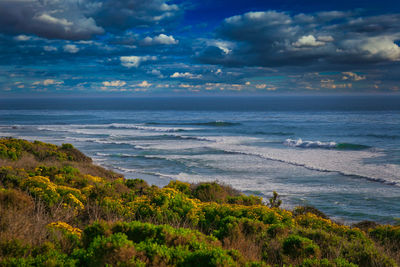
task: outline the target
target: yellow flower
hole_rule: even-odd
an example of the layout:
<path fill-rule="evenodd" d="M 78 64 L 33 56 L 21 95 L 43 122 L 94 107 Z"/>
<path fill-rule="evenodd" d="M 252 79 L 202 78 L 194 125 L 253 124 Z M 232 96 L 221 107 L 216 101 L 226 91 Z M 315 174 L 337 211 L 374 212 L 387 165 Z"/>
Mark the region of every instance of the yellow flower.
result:
<path fill-rule="evenodd" d="M 51 228 L 62 230 L 74 235 L 78 236 L 80 239 L 82 231 L 82 230 L 78 228 L 73 227 L 70 225 L 64 222 L 60 221 L 56 222 L 55 222 L 48 224 L 48 227 Z"/>
<path fill-rule="evenodd" d="M 89 180 L 93 182 L 99 183 L 104 182 L 104 179 L 100 177 L 96 176 L 89 175 L 85 175 L 84 177 Z"/>
<path fill-rule="evenodd" d="M 74 194 L 68 193 L 66 197 L 73 203 L 76 208 L 80 209 L 84 209 L 84 206 L 82 202 L 73 195 Z"/>

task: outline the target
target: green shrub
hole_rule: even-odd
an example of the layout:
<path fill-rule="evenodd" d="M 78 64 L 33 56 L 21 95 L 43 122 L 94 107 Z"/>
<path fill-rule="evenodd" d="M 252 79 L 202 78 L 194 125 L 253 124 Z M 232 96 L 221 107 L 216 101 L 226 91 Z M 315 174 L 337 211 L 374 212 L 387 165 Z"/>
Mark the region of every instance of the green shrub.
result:
<path fill-rule="evenodd" d="M 283 242 L 282 249 L 283 247 L 283 253 L 289 256 L 294 258 L 301 257 L 318 257 L 320 253 L 320 250 L 318 246 L 311 240 L 307 238 L 297 235 L 289 235 Z"/>
<path fill-rule="evenodd" d="M 299 267 L 358 267 L 358 265 L 351 263 L 341 258 L 338 258 L 330 262 L 328 259 L 304 259 L 302 263 L 302 264 L 299 265 Z"/>
<path fill-rule="evenodd" d="M 71 257 L 57 250 L 51 249 L 39 254 L 27 256 L 28 257 L 11 257 L 3 259 L 0 258 L 0 266 L 10 267 L 31 266 L 57 266 L 74 267 L 77 265 L 77 261 Z"/>
<path fill-rule="evenodd" d="M 143 194 L 145 189 L 149 188 L 149 186 L 147 182 L 141 179 L 126 179 L 125 181 L 125 185 L 129 188 L 141 194 Z"/>
<path fill-rule="evenodd" d="M 248 196 L 247 196 L 243 194 L 239 196 L 229 196 L 226 198 L 226 202 L 230 204 L 236 204 L 250 206 L 257 205 L 261 205 L 262 203 L 262 198 L 257 196 L 252 195 Z"/>
<path fill-rule="evenodd" d="M 279 196 L 277 192 L 275 191 L 273 191 L 273 195 L 269 200 L 269 206 L 272 208 L 279 208 L 282 203 L 282 200 L 279 199 Z"/>
<path fill-rule="evenodd" d="M 399 249 L 400 245 L 400 226 L 382 225 L 369 230 L 369 235 L 375 240 L 383 244 L 388 243 L 389 243 L 398 247 Z"/>
<path fill-rule="evenodd" d="M 23 169 L 14 169 L 10 167 L 0 167 L 0 184 L 1 184 L 6 187 L 17 188 L 19 187 L 22 181 L 28 177 L 28 173 Z"/>
<path fill-rule="evenodd" d="M 132 241 L 128 240 L 126 235 L 122 233 L 111 234 L 111 235 L 107 237 L 102 235 L 97 235 L 89 245 L 86 250 L 83 249 L 75 250 L 72 256 L 78 259 L 81 266 L 103 266 L 107 264 L 114 266 L 116 266 L 122 263 L 136 262 L 135 255 L 136 251 L 134 249 Z M 123 251 L 126 253 L 119 253 Z"/>
<path fill-rule="evenodd" d="M 61 147 L 61 149 L 72 149 L 75 147 L 71 144 L 67 143 L 63 143 Z"/>
<path fill-rule="evenodd" d="M 366 220 L 364 221 L 363 221 L 356 223 L 352 224 L 352 227 L 362 229 L 360 230 L 367 231 L 368 233 L 368 229 L 377 227 L 378 225 L 379 227 L 379 224 L 375 222 Z"/>
<path fill-rule="evenodd" d="M 14 239 L 12 240 L 1 240 L 0 243 L 0 259 L 2 258 L 9 257 L 13 257 L 20 258 L 30 254 L 29 253 L 31 248 L 27 245 L 22 242 L 21 240 Z"/>
<path fill-rule="evenodd" d="M 238 196 L 240 195 L 238 191 L 227 185 L 223 185 L 216 183 L 218 182 L 213 182 L 211 183 L 200 183 L 196 185 L 193 185 L 193 189 L 192 189 L 194 197 L 202 201 L 209 202 L 217 202 L 221 203 L 224 202 L 227 197 L 231 197 Z"/>
<path fill-rule="evenodd" d="M 215 249 L 204 250 L 200 250 L 193 253 L 186 257 L 183 262 L 182 262 L 177 266 L 194 267 L 213 267 L 236 266 L 240 266 L 232 257 L 229 253 L 220 248 L 213 248 Z"/>

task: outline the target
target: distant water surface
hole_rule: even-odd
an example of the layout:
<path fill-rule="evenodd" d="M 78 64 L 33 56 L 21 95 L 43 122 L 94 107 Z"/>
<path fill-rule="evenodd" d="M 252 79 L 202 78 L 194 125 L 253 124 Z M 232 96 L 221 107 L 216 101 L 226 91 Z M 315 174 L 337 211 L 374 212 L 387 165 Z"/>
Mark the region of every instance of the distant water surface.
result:
<path fill-rule="evenodd" d="M 274 189 L 281 195 L 285 206 L 290 208 L 299 205 L 313 205 L 334 218 L 348 222 L 363 220 L 374 220 L 385 223 L 394 223 L 400 214 L 400 96 L 317 96 L 278 96 L 272 97 L 230 97 L 126 98 L 0 99 L 0 136 L 10 136 L 59 144 L 71 143 L 102 165 L 122 173 L 129 178 L 142 178 L 153 184 L 164 186 L 172 179 L 194 182 L 219 180 L 245 192 L 268 198 Z"/>

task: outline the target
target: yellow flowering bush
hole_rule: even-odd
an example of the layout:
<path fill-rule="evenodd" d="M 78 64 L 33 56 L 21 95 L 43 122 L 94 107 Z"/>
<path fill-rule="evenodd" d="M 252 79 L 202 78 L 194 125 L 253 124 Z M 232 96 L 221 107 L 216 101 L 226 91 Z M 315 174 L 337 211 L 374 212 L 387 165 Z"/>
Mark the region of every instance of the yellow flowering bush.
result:
<path fill-rule="evenodd" d="M 103 178 L 97 176 L 93 176 L 88 174 L 89 175 L 86 175 L 83 177 L 90 181 L 96 183 L 101 183 L 105 182 Z"/>
<path fill-rule="evenodd" d="M 34 176 L 28 178 L 22 182 L 22 188 L 29 191 L 34 197 L 37 197 L 41 199 L 51 206 L 60 200 L 60 195 L 57 191 L 57 185 L 51 182 L 48 177 L 40 176 Z"/>
<path fill-rule="evenodd" d="M 55 229 L 63 231 L 65 233 L 77 236 L 79 238 L 81 237 L 82 231 L 81 229 L 73 227 L 70 225 L 64 222 L 60 221 L 56 222 L 53 222 L 47 225 L 51 229 Z"/>
<path fill-rule="evenodd" d="M 69 193 L 65 196 L 66 198 L 66 202 L 71 206 L 78 210 L 83 210 L 84 208 L 84 204 L 77 198 L 73 195 L 74 194 Z"/>

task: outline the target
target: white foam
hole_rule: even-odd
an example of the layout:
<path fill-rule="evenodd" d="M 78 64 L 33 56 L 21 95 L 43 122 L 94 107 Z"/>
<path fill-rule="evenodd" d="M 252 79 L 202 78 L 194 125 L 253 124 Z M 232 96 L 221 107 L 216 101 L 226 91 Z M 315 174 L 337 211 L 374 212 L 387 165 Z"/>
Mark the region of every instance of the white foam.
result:
<path fill-rule="evenodd" d="M 304 141 L 300 138 L 296 140 L 294 139 L 286 139 L 284 143 L 285 145 L 293 147 L 312 148 L 334 148 L 338 145 L 337 144 L 336 142 L 331 142 L 311 141 Z"/>
<path fill-rule="evenodd" d="M 255 147 L 253 146 L 238 145 L 215 143 L 213 147 L 229 152 L 241 153 L 243 154 L 257 156 L 270 160 L 274 160 L 323 172 L 336 172 L 344 175 L 365 177 L 367 179 L 396 184 L 400 184 L 400 166 L 392 164 L 367 164 L 363 161 L 367 159 L 375 158 L 383 155 L 384 153 L 368 151 L 348 151 L 326 150 L 299 150 L 288 148 Z"/>
<path fill-rule="evenodd" d="M 200 128 L 180 127 L 162 127 L 146 126 L 142 124 L 128 124 L 114 123 L 107 126 L 110 127 L 127 129 L 133 129 L 150 131 L 163 132 L 177 132 L 184 131 L 197 130 Z"/>

